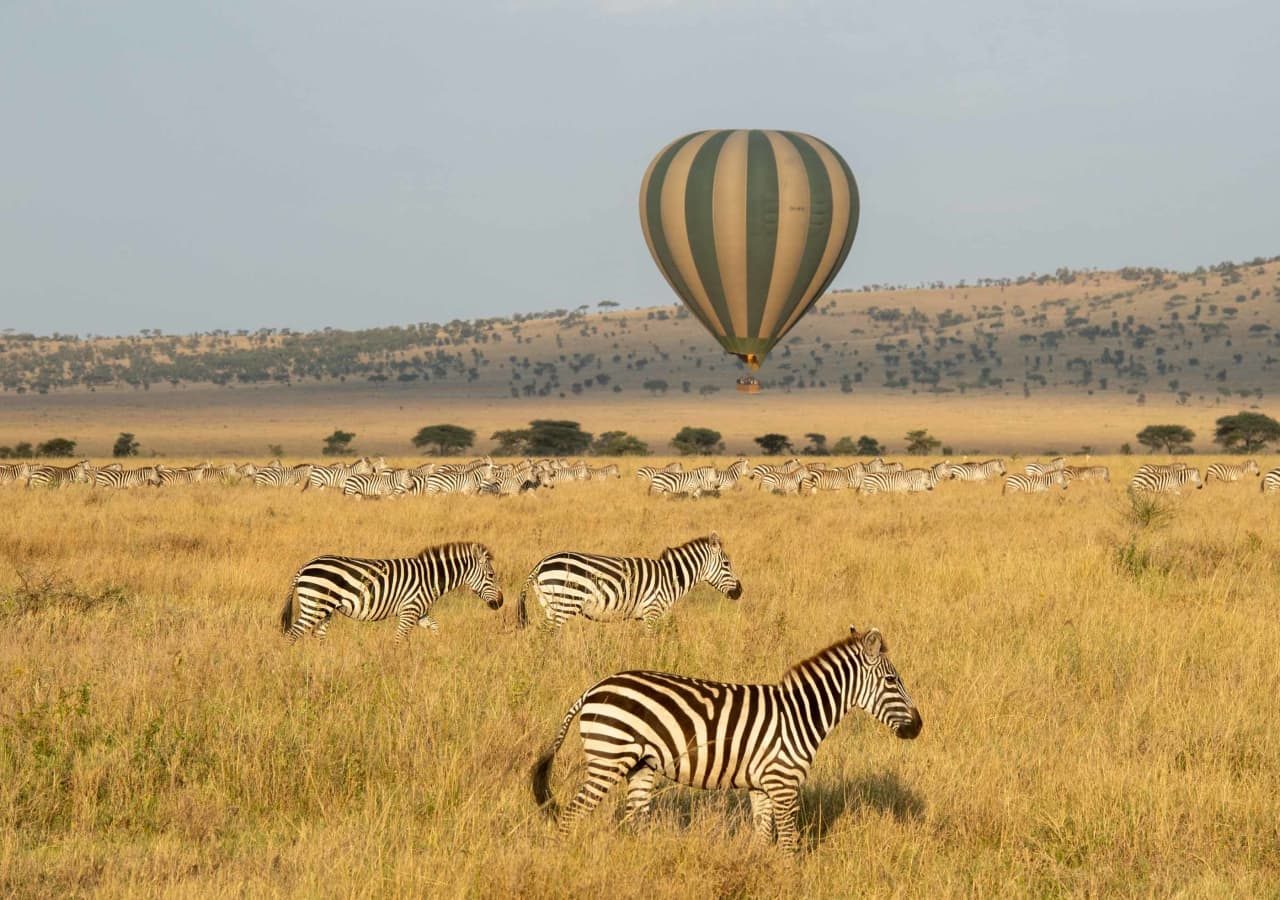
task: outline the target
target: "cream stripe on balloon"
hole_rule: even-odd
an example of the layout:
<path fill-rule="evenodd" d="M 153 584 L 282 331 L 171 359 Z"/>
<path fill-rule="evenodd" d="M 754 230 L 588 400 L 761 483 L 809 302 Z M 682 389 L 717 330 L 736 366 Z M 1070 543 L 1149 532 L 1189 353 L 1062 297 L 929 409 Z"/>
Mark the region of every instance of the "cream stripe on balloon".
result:
<path fill-rule="evenodd" d="M 714 175 L 712 205 L 716 257 L 724 293 L 727 298 L 745 297 L 747 293 L 747 159 L 748 132 L 741 130 L 733 132 L 726 140 L 720 151 Z M 747 336 L 748 323 L 745 303 L 728 302 L 733 335 Z"/>
<path fill-rule="evenodd" d="M 806 168 L 798 151 L 783 135 L 767 130 L 765 134 L 773 149 L 778 180 L 779 210 L 772 274 L 761 324 L 761 335 L 774 335 L 780 322 L 788 313 L 786 303 L 791 293 L 803 255 L 809 227 L 810 209 L 810 190 Z"/>

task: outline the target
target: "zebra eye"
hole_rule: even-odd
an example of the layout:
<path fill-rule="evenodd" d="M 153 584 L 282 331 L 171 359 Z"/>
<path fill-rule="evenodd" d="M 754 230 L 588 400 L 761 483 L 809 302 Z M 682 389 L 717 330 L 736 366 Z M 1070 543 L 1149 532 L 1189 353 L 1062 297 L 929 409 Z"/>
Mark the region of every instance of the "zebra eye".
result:
<path fill-rule="evenodd" d="M 885 677 L 885 683 L 891 686 L 896 686 L 898 682 L 898 677 L 895 675 L 889 675 Z"/>

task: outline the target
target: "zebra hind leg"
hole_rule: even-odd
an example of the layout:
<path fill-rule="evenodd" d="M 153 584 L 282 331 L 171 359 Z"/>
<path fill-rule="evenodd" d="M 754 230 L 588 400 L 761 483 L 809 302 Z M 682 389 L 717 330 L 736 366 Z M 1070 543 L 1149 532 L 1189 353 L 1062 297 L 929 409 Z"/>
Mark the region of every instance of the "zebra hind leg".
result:
<path fill-rule="evenodd" d="M 597 759 L 589 761 L 585 779 L 577 794 L 559 818 L 559 832 L 561 836 L 567 836 L 574 822 L 594 810 L 611 788 L 623 778 L 635 765 L 638 758 L 634 757 L 619 759 Z"/>
<path fill-rule="evenodd" d="M 418 627 L 428 629 L 434 633 L 439 633 L 439 627 L 438 622 L 429 615 L 425 613 L 417 621 Z"/>
<path fill-rule="evenodd" d="M 628 774 L 627 803 L 624 821 L 631 822 L 649 821 L 654 782 L 657 774 L 656 769 L 647 761 L 642 761 Z"/>
<path fill-rule="evenodd" d="M 752 820 L 754 828 L 754 840 L 758 843 L 768 845 L 773 842 L 775 833 L 774 815 L 772 802 L 767 794 L 761 790 L 751 789 L 749 793 Z"/>
<path fill-rule="evenodd" d="M 419 614 L 417 610 L 407 609 L 399 612 L 398 617 L 398 621 L 394 640 L 397 644 L 405 642 L 413 628 L 419 624 Z"/>

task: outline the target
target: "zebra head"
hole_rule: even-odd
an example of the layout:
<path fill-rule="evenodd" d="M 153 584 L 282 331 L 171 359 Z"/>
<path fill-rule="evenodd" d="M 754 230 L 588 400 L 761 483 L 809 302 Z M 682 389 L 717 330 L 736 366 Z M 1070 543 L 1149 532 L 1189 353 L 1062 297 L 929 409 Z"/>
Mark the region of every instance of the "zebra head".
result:
<path fill-rule="evenodd" d="M 1260 469 L 1256 461 L 1252 459 L 1248 459 L 1243 465 L 1243 472 L 1257 476 L 1261 475 Z"/>
<path fill-rule="evenodd" d="M 742 592 L 742 584 L 734 572 L 730 559 L 723 546 L 721 539 L 717 533 L 713 532 L 703 540 L 709 551 L 705 555 L 699 577 L 733 600 L 740 599 Z"/>
<path fill-rule="evenodd" d="M 1195 484 L 1197 489 L 1203 489 L 1204 486 L 1199 469 L 1194 468 L 1191 468 L 1182 470 L 1184 481 Z"/>
<path fill-rule="evenodd" d="M 470 551 L 466 555 L 465 567 L 462 578 L 464 583 L 486 602 L 490 609 L 496 610 L 502 607 L 504 599 L 498 585 L 491 551 L 486 546 L 479 544 L 471 544 L 466 548 Z"/>
<path fill-rule="evenodd" d="M 916 706 L 903 685 L 896 669 L 888 658 L 888 649 L 880 632 L 875 627 L 862 634 L 851 624 L 847 646 L 852 650 L 861 670 L 860 677 L 854 680 L 852 702 L 889 728 L 900 739 L 914 739 L 920 734 L 923 722 Z"/>

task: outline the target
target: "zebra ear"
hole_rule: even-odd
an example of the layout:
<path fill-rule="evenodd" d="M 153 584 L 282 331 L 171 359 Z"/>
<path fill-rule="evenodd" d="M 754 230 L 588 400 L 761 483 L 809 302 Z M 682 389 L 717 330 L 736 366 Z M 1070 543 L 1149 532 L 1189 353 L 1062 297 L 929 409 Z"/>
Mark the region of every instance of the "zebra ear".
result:
<path fill-rule="evenodd" d="M 849 627 L 850 635 L 854 638 L 859 637 L 859 633 L 856 626 L 851 624 Z"/>
<path fill-rule="evenodd" d="M 877 658 L 881 655 L 883 648 L 883 640 L 879 631 L 873 628 L 866 633 L 862 638 L 862 644 L 865 655 L 869 658 L 873 659 Z"/>
<path fill-rule="evenodd" d="M 718 533 L 713 531 L 708 538 L 709 542 L 714 546 L 721 546 L 722 541 Z"/>

